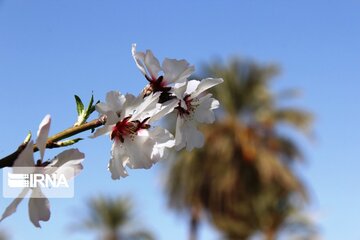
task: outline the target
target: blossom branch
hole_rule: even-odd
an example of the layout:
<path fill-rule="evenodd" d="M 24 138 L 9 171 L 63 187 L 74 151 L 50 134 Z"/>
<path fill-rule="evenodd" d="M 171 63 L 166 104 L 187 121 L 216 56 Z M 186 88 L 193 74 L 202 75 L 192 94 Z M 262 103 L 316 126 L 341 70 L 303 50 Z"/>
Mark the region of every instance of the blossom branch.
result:
<path fill-rule="evenodd" d="M 58 144 L 57 143 L 57 142 L 86 131 L 95 129 L 105 124 L 106 120 L 106 117 L 102 116 L 99 118 L 91 121 L 78 126 L 71 127 L 60 132 L 52 136 L 47 139 L 46 148 L 56 148 L 61 147 L 64 145 Z M 9 167 L 11 167 L 19 155 L 24 149 L 25 148 L 27 143 L 22 143 L 17 149 L 17 150 L 12 153 L 4 158 L 0 159 L 0 168 Z M 34 152 L 39 151 L 38 147 L 34 144 L 33 149 Z"/>

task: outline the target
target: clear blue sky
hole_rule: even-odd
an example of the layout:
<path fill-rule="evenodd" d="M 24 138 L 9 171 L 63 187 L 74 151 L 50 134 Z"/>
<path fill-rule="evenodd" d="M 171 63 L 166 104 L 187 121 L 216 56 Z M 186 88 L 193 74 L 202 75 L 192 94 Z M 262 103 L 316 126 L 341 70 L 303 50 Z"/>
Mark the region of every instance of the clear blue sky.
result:
<path fill-rule="evenodd" d="M 255 60 L 261 63 L 278 63 L 283 71 L 275 83 L 276 88 L 296 87 L 302 89 L 303 98 L 295 103 L 316 113 L 315 131 L 316 141 L 305 146 L 307 165 L 300 169 L 311 189 L 312 199 L 311 209 L 320 216 L 319 220 L 324 240 L 360 239 L 360 194 L 358 189 L 360 161 L 360 119 L 359 102 L 360 54 L 359 1 L 351 1 L 245 1 L 165 1 L 35 0 L 0 0 L 0 98 L 2 114 L 0 120 L 0 156 L 8 155 L 22 141 L 29 129 L 36 133 L 39 122 L 48 112 L 53 116 L 52 134 L 71 125 L 76 117 L 73 95 L 77 94 L 87 99 L 93 91 L 97 99 L 103 99 L 107 91 L 116 90 L 137 94 L 146 83 L 133 62 L 130 50 L 132 43 L 137 43 L 139 50 L 152 49 L 158 57 L 184 58 L 196 66 L 215 57 L 226 59 L 231 56 L 238 56 Z M 78 147 L 86 153 L 85 169 L 76 180 L 76 198 L 69 200 L 51 200 L 52 217 L 50 221 L 42 224 L 43 230 L 35 229 L 27 218 L 27 199 L 19 207 L 17 213 L 0 224 L 0 228 L 8 229 L 13 239 L 90 239 L 91 234 L 69 234 L 66 230 L 70 223 L 77 222 L 84 211 L 83 202 L 87 197 L 103 193 L 115 195 L 131 194 L 135 198 L 137 218 L 144 225 L 154 230 L 160 240 L 186 239 L 187 229 L 186 220 L 168 211 L 161 187 L 163 180 L 160 166 L 147 171 L 131 171 L 128 178 L 118 181 L 112 181 L 106 169 L 111 143 L 107 138 L 81 142 Z M 209 226 L 204 226 L 201 233 L 201 240 L 216 239 Z M 0 212 L 6 207 L 10 200 L 1 198 Z M 47 157 L 55 156 L 55 151 L 47 151 Z"/>

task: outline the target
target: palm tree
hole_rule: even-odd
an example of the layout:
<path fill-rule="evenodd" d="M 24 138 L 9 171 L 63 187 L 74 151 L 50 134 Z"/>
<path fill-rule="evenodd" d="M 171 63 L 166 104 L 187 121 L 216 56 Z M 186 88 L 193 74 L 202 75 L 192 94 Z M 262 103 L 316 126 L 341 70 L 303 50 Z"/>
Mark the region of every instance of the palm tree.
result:
<path fill-rule="evenodd" d="M 134 218 L 132 214 L 132 207 L 131 202 L 129 198 L 112 198 L 101 196 L 92 198 L 87 202 L 87 206 L 89 213 L 88 215 L 77 228 L 90 230 L 94 230 L 99 231 L 101 235 L 100 239 L 107 240 L 152 240 L 154 239 L 151 233 L 145 230 L 137 230 L 133 227 L 134 225 Z"/>
<path fill-rule="evenodd" d="M 316 225 L 314 215 L 313 215 L 308 212 L 295 211 L 292 215 L 291 213 L 290 215 L 280 231 L 280 235 L 285 236 L 281 239 L 298 240 L 317 240 L 321 239 L 320 236 L 318 229 Z"/>
<path fill-rule="evenodd" d="M 240 61 L 235 59 L 227 66 L 217 63 L 204 67 L 206 75 L 224 78 L 224 83 L 216 87 L 212 92 L 222 105 L 220 112 L 220 120 L 211 126 L 202 126 L 207 144 L 203 148 L 192 152 L 181 154 L 171 167 L 169 171 L 167 189 L 170 207 L 181 212 L 185 212 L 190 215 L 190 239 L 195 240 L 201 215 L 208 217 L 213 225 L 223 232 L 227 239 L 247 239 L 255 233 L 262 231 L 268 240 L 275 239 L 278 231 L 289 215 L 295 208 L 294 199 L 306 200 L 306 190 L 300 179 L 293 170 L 295 161 L 302 158 L 301 152 L 295 141 L 287 135 L 289 129 L 281 127 L 285 123 L 304 133 L 309 133 L 312 117 L 308 112 L 294 108 L 279 106 L 279 100 L 294 95 L 294 91 L 285 91 L 280 94 L 276 95 L 270 91 L 269 82 L 279 72 L 275 66 L 260 66 L 253 63 Z"/>

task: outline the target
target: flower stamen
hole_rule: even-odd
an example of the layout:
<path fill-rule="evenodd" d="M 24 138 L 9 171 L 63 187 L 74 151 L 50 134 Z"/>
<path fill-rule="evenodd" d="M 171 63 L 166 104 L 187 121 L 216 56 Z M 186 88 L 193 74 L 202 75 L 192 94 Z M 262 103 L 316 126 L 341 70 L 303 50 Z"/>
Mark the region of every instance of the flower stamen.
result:
<path fill-rule="evenodd" d="M 117 139 L 121 141 L 123 144 L 124 140 L 124 137 L 129 136 L 135 135 L 142 129 L 148 129 L 152 126 L 146 123 L 149 119 L 149 117 L 145 119 L 142 121 L 137 120 L 133 121 L 129 121 L 131 117 L 132 116 L 129 116 L 118 122 L 113 128 L 113 130 L 111 134 L 111 140 Z"/>

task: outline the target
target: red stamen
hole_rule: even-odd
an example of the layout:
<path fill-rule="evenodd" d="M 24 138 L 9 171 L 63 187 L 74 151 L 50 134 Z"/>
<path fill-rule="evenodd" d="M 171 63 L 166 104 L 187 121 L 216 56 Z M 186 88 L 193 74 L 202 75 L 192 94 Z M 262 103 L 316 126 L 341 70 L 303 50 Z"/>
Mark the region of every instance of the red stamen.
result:
<path fill-rule="evenodd" d="M 147 122 L 149 118 L 147 118 L 140 122 L 139 120 L 131 121 L 128 120 L 132 117 L 130 116 L 129 116 L 118 122 L 113 128 L 113 130 L 111 134 L 111 138 L 112 140 L 117 139 L 121 141 L 123 144 L 125 136 L 136 135 L 138 131 L 142 129 L 146 129 L 150 128 L 150 125 L 145 123 Z"/>

